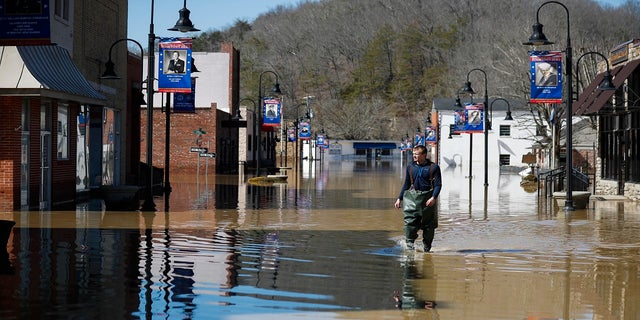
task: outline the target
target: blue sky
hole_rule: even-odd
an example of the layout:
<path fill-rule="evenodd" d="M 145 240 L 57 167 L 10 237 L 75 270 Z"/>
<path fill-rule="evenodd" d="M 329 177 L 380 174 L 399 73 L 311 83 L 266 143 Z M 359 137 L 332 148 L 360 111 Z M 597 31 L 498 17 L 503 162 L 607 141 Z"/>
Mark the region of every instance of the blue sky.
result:
<path fill-rule="evenodd" d="M 192 12 L 190 17 L 196 28 L 204 31 L 219 30 L 232 25 L 238 18 L 251 22 L 262 13 L 266 13 L 279 5 L 294 6 L 299 4 L 302 0 L 187 0 L 187 8 Z M 151 0 L 129 0 L 128 37 L 138 41 L 145 47 L 148 42 L 149 27 L 150 23 Z M 183 6 L 184 1 L 176 0 L 154 0 L 154 33 L 160 37 L 186 36 L 190 35 L 166 30 L 174 26 L 179 17 L 178 12 Z M 599 2 L 614 5 L 623 4 L 626 0 L 598 0 Z"/>
<path fill-rule="evenodd" d="M 301 0 L 187 0 L 187 7 L 191 12 L 190 18 L 196 28 L 202 31 L 219 30 L 232 25 L 236 20 L 241 19 L 251 22 L 261 14 L 270 11 L 279 5 L 294 6 L 300 4 Z M 189 35 L 174 31 L 168 31 L 167 29 L 173 27 L 179 18 L 179 10 L 183 7 L 184 1 L 178 0 L 154 0 L 154 33 L 160 37 L 173 37 Z M 129 0 L 128 37 L 138 41 L 145 47 L 148 42 L 149 27 L 150 23 L 151 0 Z"/>

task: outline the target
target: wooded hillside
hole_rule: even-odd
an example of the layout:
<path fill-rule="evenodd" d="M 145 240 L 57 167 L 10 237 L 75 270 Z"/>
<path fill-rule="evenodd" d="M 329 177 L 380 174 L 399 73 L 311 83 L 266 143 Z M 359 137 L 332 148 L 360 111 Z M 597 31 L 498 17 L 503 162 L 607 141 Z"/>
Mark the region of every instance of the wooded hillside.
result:
<path fill-rule="evenodd" d="M 463 85 L 470 70 L 478 67 L 487 73 L 487 93 L 492 97 L 529 99 L 528 51 L 533 48 L 522 45 L 531 35 L 537 10 L 544 1 L 493 0 L 322 0 L 317 2 L 301 2 L 297 7 L 279 7 L 251 22 L 239 20 L 229 29 L 204 32 L 194 43 L 194 51 L 217 50 L 221 41 L 232 41 L 241 54 L 241 98 L 257 99 L 260 73 L 268 70 L 277 72 L 284 96 L 285 119 L 291 121 L 307 112 L 304 106 L 297 108 L 306 96 L 313 96 L 312 103 L 314 129 L 324 128 L 330 137 L 340 139 L 396 139 L 423 123 L 435 97 L 453 97 Z M 634 0 L 619 8 L 603 8 L 593 0 L 566 0 L 561 2 L 569 9 L 570 33 L 575 63 L 583 52 L 597 51 L 606 55 L 615 45 L 640 36 L 640 1 Z M 546 37 L 556 44 L 539 49 L 550 50 L 564 50 L 567 43 L 567 14 L 561 6 L 551 3 L 541 8 L 539 15 Z M 593 54 L 581 60 L 580 68 L 582 85 L 586 85 L 595 74 L 595 64 L 602 60 Z M 484 77 L 478 72 L 470 74 L 470 80 L 477 91 L 484 91 Z M 263 93 L 272 86 L 274 78 L 271 74 L 263 74 Z"/>

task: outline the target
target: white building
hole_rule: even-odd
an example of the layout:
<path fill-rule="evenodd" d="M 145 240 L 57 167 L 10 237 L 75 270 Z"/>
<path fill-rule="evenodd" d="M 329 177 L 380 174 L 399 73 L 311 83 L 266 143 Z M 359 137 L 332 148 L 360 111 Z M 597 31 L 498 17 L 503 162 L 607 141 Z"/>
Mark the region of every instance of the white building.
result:
<path fill-rule="evenodd" d="M 521 171 L 527 168 L 528 164 L 522 162 L 523 156 L 529 153 L 533 153 L 531 147 L 535 140 L 535 129 L 525 101 L 508 100 L 508 102 L 501 98 L 489 99 L 491 127 L 486 138 L 488 142 L 486 149 L 485 146 L 485 133 L 479 133 L 467 134 L 463 133 L 456 135 L 450 130 L 454 122 L 454 110 L 460 109 L 455 106 L 455 99 L 449 98 L 433 99 L 433 112 L 437 112 L 440 130 L 439 139 L 438 162 L 443 170 L 462 169 L 466 176 L 471 175 L 478 179 L 483 179 L 485 164 L 485 150 L 487 154 L 487 170 L 489 174 L 489 181 L 496 179 L 501 170 Z M 505 120 L 509 111 L 513 120 Z M 462 105 L 471 101 L 467 99 L 462 99 Z M 480 102 L 476 98 L 475 103 Z"/>

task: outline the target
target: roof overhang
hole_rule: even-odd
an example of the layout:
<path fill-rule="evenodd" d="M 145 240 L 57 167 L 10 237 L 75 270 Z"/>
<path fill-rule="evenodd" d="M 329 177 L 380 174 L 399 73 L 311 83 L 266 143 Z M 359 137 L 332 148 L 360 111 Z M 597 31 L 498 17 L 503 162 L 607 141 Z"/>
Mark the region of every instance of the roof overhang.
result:
<path fill-rule="evenodd" d="M 573 113 L 578 116 L 596 114 L 606 105 L 615 92 L 614 90 L 603 91 L 598 88 L 604 77 L 604 72 L 598 74 L 595 78 L 585 89 L 579 96 L 577 101 L 574 102 Z M 616 89 L 618 89 L 640 64 L 640 59 L 638 59 L 621 66 L 618 66 L 610 71 L 613 78 L 613 83 Z"/>
<path fill-rule="evenodd" d="M 356 149 L 396 149 L 397 147 L 398 146 L 394 143 L 388 142 L 354 142 L 353 144 L 353 148 Z"/>
<path fill-rule="evenodd" d="M 68 52 L 63 48 L 56 45 L 45 45 L 41 46 L 8 46 L 0 47 L 0 88 L 0 95 L 9 96 L 39 96 L 64 100 L 75 101 L 80 103 L 98 105 L 106 105 L 106 98 L 91 85 L 73 62 Z"/>

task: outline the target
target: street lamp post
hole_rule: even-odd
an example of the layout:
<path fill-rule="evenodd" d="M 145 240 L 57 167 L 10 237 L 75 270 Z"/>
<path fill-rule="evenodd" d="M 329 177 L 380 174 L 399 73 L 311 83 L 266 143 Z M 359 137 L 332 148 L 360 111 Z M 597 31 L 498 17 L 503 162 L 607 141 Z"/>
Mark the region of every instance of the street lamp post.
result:
<path fill-rule="evenodd" d="M 616 88 L 613 82 L 612 76 L 610 70 L 608 59 L 603 54 L 594 51 L 590 51 L 583 54 L 578 58 L 576 65 L 576 78 L 578 85 L 580 82 L 580 71 L 579 73 L 580 62 L 582 58 L 588 55 L 597 55 L 603 58 L 607 63 L 606 67 L 606 71 L 603 77 L 603 79 L 599 86 L 598 85 L 599 90 L 605 91 L 616 90 Z M 579 96 L 579 92 L 575 92 L 578 94 Z"/>
<path fill-rule="evenodd" d="M 257 133 L 258 142 L 256 147 L 258 148 L 257 160 L 256 167 L 256 176 L 259 176 L 260 171 L 261 151 L 262 147 L 261 142 L 262 116 L 263 111 L 262 109 L 264 104 L 263 100 L 262 91 L 262 78 L 264 74 L 269 73 L 273 74 L 275 77 L 275 83 L 271 93 L 278 95 L 282 94 L 278 80 L 279 78 L 278 74 L 273 71 L 268 70 L 261 73 L 259 77 L 258 104 L 260 108 L 257 113 L 258 114 Z"/>
<path fill-rule="evenodd" d="M 156 206 L 153 199 L 153 165 L 152 161 L 153 145 L 153 109 L 154 105 L 153 100 L 154 90 L 153 81 L 155 78 L 155 54 L 154 50 L 156 37 L 154 31 L 154 0 L 151 0 L 151 10 L 148 40 L 148 54 L 147 77 L 147 115 L 146 160 L 149 167 L 149 175 L 146 188 L 145 198 L 140 211 L 156 211 Z M 192 23 L 189 18 L 189 11 L 186 7 L 186 0 L 185 0 L 183 9 L 179 10 L 180 18 L 174 27 L 167 30 L 186 32 L 199 30 L 194 28 Z"/>
<path fill-rule="evenodd" d="M 533 32 L 528 41 L 523 43 L 525 45 L 533 45 L 533 46 L 554 44 L 548 41 L 542 30 L 543 26 L 539 21 L 539 13 L 541 8 L 549 3 L 557 4 L 563 7 L 566 13 L 567 34 L 566 41 L 566 69 L 565 73 L 567 80 L 566 116 L 566 173 L 567 177 L 566 196 L 564 210 L 569 211 L 575 210 L 572 197 L 573 179 L 572 152 L 573 152 L 572 139 L 572 117 L 573 113 L 572 106 L 573 95 L 572 80 L 572 51 L 570 35 L 570 17 L 568 8 L 563 4 L 557 1 L 547 1 L 538 7 L 536 14 L 536 23 L 532 26 Z"/>
<path fill-rule="evenodd" d="M 142 64 L 144 60 L 143 54 L 144 54 L 142 45 L 134 39 L 125 38 L 116 40 L 110 47 L 108 60 L 105 64 L 105 71 L 100 78 L 103 79 L 121 79 L 115 72 L 115 65 L 112 59 L 112 51 L 115 45 L 124 41 L 130 41 L 135 43 L 140 48 L 140 59 L 141 63 L 140 72 L 140 80 L 142 83 L 143 75 L 143 71 Z M 139 156 L 139 146 L 140 130 L 138 125 L 140 121 L 139 106 L 146 103 L 142 97 L 142 86 L 140 83 L 140 90 L 133 93 L 133 104 L 137 106 L 135 117 L 132 116 L 131 121 L 136 120 L 138 124 L 128 124 L 133 128 L 134 132 L 131 137 L 134 141 L 131 142 L 133 146 L 128 150 L 137 151 Z M 139 157 L 136 158 L 137 173 L 138 179 L 140 174 L 139 165 Z"/>
<path fill-rule="evenodd" d="M 240 106 L 243 101 L 248 101 L 252 103 L 253 107 L 252 111 L 253 115 L 253 127 L 255 130 L 256 126 L 256 119 L 257 109 L 256 102 L 249 98 L 243 98 L 238 102 L 238 106 L 236 108 L 236 112 L 233 118 L 233 120 L 239 121 L 243 118 L 242 117 L 240 113 Z M 256 143 L 252 143 L 254 152 L 253 151 L 254 158 L 255 160 L 255 149 L 258 145 Z M 256 169 L 256 176 L 258 175 L 258 171 Z M 255 142 L 255 138 L 253 139 Z M 255 132 L 254 135 L 255 136 Z"/>
<path fill-rule="evenodd" d="M 476 68 L 469 71 L 467 75 L 465 86 L 462 90 L 463 93 L 470 94 L 475 94 L 475 92 L 472 88 L 469 80 L 469 76 L 473 71 L 477 71 L 481 72 L 484 76 L 484 106 L 485 110 L 484 121 L 484 186 L 487 187 L 488 185 L 488 135 L 489 127 L 490 123 L 487 116 L 487 112 L 489 107 L 488 101 L 487 78 L 486 72 L 478 68 Z"/>
<path fill-rule="evenodd" d="M 507 100 L 503 98 L 495 98 L 491 103 L 491 108 L 489 109 L 493 110 L 492 109 L 493 104 L 497 101 L 504 101 L 507 105 L 507 113 L 504 120 L 510 121 L 514 119 L 513 118 L 511 114 L 511 108 L 509 103 L 508 100 Z"/>

